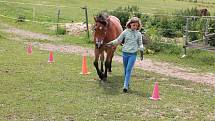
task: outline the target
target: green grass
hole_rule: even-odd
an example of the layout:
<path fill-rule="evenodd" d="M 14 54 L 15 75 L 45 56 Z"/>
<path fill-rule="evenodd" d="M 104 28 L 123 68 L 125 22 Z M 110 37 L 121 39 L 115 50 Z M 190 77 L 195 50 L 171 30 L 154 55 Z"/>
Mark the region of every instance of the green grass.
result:
<path fill-rule="evenodd" d="M 13 27 L 21 29 L 30 31 L 40 33 L 52 35 L 56 35 L 55 34 L 56 31 L 50 28 L 53 26 L 57 26 L 55 25 L 43 24 L 28 22 L 16 22 L 16 20 L 6 18 L 0 17 L 0 23 L 4 23 Z M 2 29 L 5 27 L 1 26 L 0 25 L 0 29 Z"/>
<path fill-rule="evenodd" d="M 122 94 L 123 76 L 122 77 L 123 70 L 122 65 L 118 63 L 113 63 L 113 74 L 108 77 L 108 82 L 102 82 L 93 79 L 98 77 L 97 76 L 92 63 L 92 58 L 88 58 L 88 68 L 91 73 L 92 74 L 84 76 L 79 74 L 81 70 L 81 56 L 79 56 L 54 52 L 54 58 L 55 62 L 52 65 L 47 63 L 49 52 L 37 50 L 37 48 L 33 48 L 33 55 L 27 55 L 25 49 L 25 45 L 21 42 L 12 41 L 5 38 L 0 33 L 0 96 L 0 120 L 72 120 L 72 119 L 77 121 L 96 120 L 102 121 L 109 120 L 135 121 L 142 120 L 215 120 L 214 113 L 215 105 L 215 88 L 201 84 L 195 83 L 189 81 L 181 80 L 143 71 L 135 68 L 132 76 L 131 89 L 128 94 Z M 158 81 L 160 93 L 162 100 L 158 101 L 151 101 L 146 96 L 147 92 L 151 94 L 153 89 L 154 81 Z"/>
<path fill-rule="evenodd" d="M 159 13 L 171 13 L 176 10 L 190 8 L 194 7 L 201 8 L 207 8 L 210 12 L 214 13 L 215 11 L 215 4 L 194 3 L 190 2 L 185 2 L 173 0 L 153 0 L 155 1 L 147 0 L 142 1 L 136 0 L 124 0 L 122 1 L 118 0 L 110 1 L 100 0 L 99 2 L 95 0 L 81 0 L 83 1 L 75 0 L 71 1 L 61 0 L 62 1 L 56 0 L 48 0 L 44 1 L 40 0 L 35 1 L 31 0 L 6 0 L 10 2 L 16 2 L 27 3 L 38 4 L 53 5 L 68 6 L 66 7 L 61 7 L 61 15 L 60 13 L 61 22 L 69 22 L 73 21 L 78 22 L 83 21 L 85 20 L 85 16 L 84 11 L 80 7 L 86 6 L 86 4 L 89 9 L 88 11 L 90 20 L 92 23 L 93 18 L 93 14 L 94 16 L 99 11 L 107 9 L 108 10 L 112 10 L 122 6 L 131 6 L 133 5 L 138 6 L 143 13 L 152 13 L 150 14 Z M 0 10 L 3 15 L 6 15 L 12 17 L 18 17 L 19 15 L 23 15 L 28 19 L 33 20 L 33 10 L 35 10 L 35 16 L 34 20 L 41 21 L 52 22 L 56 22 L 58 7 L 48 6 L 35 5 L 12 3 L 4 3 L 4 2 L 0 4 Z"/>
<path fill-rule="evenodd" d="M 194 7 L 201 8 L 207 8 L 212 14 L 215 13 L 215 4 L 194 3 L 190 2 L 185 2 L 173 0 L 153 0 L 155 1 L 147 0 L 142 1 L 136 0 L 126 0 L 122 1 L 118 0 L 107 1 L 101 0 L 98 2 L 95 0 L 81 0 L 83 1 L 75 0 L 71 1 L 61 0 L 62 1 L 56 0 L 48 0 L 44 1 L 40 0 L 35 1 L 33 0 L 6 0 L 10 2 L 31 3 L 29 4 L 10 3 L 0 2 L 0 14 L 10 17 L 17 18 L 20 16 L 25 16 L 26 19 L 33 20 L 41 22 L 45 22 L 56 23 L 57 19 L 58 7 L 51 6 L 33 5 L 31 4 L 36 4 L 53 5 L 68 6 L 66 7 L 60 7 L 61 12 L 60 17 L 60 23 L 83 22 L 85 21 L 85 15 L 84 10 L 79 7 L 88 6 L 89 22 L 91 23 L 93 22 L 93 18 L 96 14 L 102 10 L 113 10 L 119 7 L 122 7 L 135 5 L 139 7 L 141 12 L 149 14 L 168 14 L 180 9 L 185 9 Z M 46 33 L 55 33 L 49 28 L 57 25 L 53 24 L 42 24 L 36 23 L 26 22 L 22 24 L 14 24 L 14 20 L 6 19 L 0 16 L 0 20 L 5 20 L 2 22 L 5 22 L 16 26 L 25 29 L 37 32 Z"/>
<path fill-rule="evenodd" d="M 64 36 L 63 40 L 59 41 L 61 42 L 57 42 L 54 44 L 66 44 L 64 43 L 68 44 L 81 46 L 90 48 L 94 48 L 94 46 L 92 38 L 89 38 L 88 40 L 87 36 L 83 35 L 84 36 L 68 36 L 70 35 L 66 36 L 68 35 Z"/>

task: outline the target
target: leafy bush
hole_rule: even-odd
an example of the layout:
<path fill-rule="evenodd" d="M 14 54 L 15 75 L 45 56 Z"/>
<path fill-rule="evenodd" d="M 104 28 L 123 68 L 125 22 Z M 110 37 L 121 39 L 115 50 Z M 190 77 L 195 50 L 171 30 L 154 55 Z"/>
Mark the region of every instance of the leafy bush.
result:
<path fill-rule="evenodd" d="M 214 46 L 215 48 L 215 33 L 213 36 L 209 37 L 208 43 L 209 41 L 210 46 Z"/>
<path fill-rule="evenodd" d="M 174 24 L 176 23 L 174 22 L 170 19 L 166 17 L 162 17 L 161 20 L 161 32 L 160 30 L 161 35 L 163 35 L 165 37 L 175 37 L 176 35 L 175 36 L 176 32 L 176 26 Z"/>
<path fill-rule="evenodd" d="M 159 44 L 161 43 L 155 42 L 151 44 L 149 44 L 151 45 L 147 48 L 154 51 L 155 52 L 160 52 L 162 49 L 161 45 Z"/>
<path fill-rule="evenodd" d="M 209 29 L 209 33 L 215 33 L 215 20 L 211 20 L 209 23 L 209 27 L 212 29 Z M 215 16 L 215 15 L 214 14 L 214 16 Z"/>
<path fill-rule="evenodd" d="M 186 24 L 186 18 L 182 17 L 185 16 L 200 16 L 199 9 L 195 8 L 191 8 L 191 9 L 180 10 L 172 13 L 174 14 L 172 15 L 178 15 L 176 16 L 154 16 L 150 17 L 149 22 L 149 27 L 154 27 L 158 29 L 160 34 L 165 37 L 182 37 L 183 35 Z M 204 31 L 203 29 L 205 24 L 203 20 L 199 19 L 193 19 L 189 21 L 191 22 L 190 23 L 189 30 L 199 31 L 200 29 L 200 32 Z M 192 41 L 193 40 L 199 39 L 203 36 L 202 35 L 193 33 L 195 34 L 191 34 L 190 40 Z"/>
<path fill-rule="evenodd" d="M 24 22 L 26 18 L 24 17 L 26 16 L 19 15 L 17 18 L 17 22 Z"/>
<path fill-rule="evenodd" d="M 174 13 L 174 14 L 184 16 L 201 16 L 199 14 L 199 10 L 197 8 L 193 8 L 189 9 L 190 8 L 183 10 L 179 10 L 175 12 Z"/>
<path fill-rule="evenodd" d="M 66 33 L 66 29 L 62 27 L 58 27 L 57 31 L 56 29 L 56 34 L 59 35 L 65 35 Z"/>
<path fill-rule="evenodd" d="M 207 22 L 203 19 L 195 18 L 191 18 L 193 19 L 190 19 L 189 27 L 188 29 L 192 31 L 199 31 L 199 33 L 189 33 L 189 37 L 190 41 L 201 39 L 202 39 L 203 33 L 205 30 L 204 31 L 205 26 L 205 22 Z M 195 8 L 191 8 L 191 9 L 180 10 L 175 12 L 176 13 L 172 13 L 178 15 L 178 17 L 174 18 L 174 22 L 178 24 L 176 26 L 177 29 L 181 29 L 181 30 L 185 29 L 186 23 L 186 19 L 182 17 L 179 16 L 201 16 L 199 9 Z M 209 11 L 208 14 L 210 14 Z M 183 27 L 185 28 L 182 28 Z"/>
<path fill-rule="evenodd" d="M 125 7 L 124 8 L 122 7 L 117 8 L 113 11 L 109 11 L 109 14 L 116 16 L 118 18 L 119 18 L 120 21 L 123 28 L 125 29 L 126 23 L 129 19 L 130 18 L 133 16 L 135 16 L 139 18 L 141 18 L 141 14 L 139 12 L 139 8 L 136 6 L 129 6 Z"/>
<path fill-rule="evenodd" d="M 189 59 L 198 60 L 203 64 L 200 65 L 205 64 L 203 65 L 215 66 L 215 56 L 204 53 L 202 50 L 198 49 L 189 49 L 189 51 L 188 55 Z"/>
<path fill-rule="evenodd" d="M 126 22 L 133 16 L 136 16 L 140 18 L 142 23 L 143 23 L 143 27 L 141 30 L 141 32 L 145 31 L 144 32 L 153 39 L 155 39 L 151 36 L 161 36 L 170 38 L 177 37 L 181 37 L 185 34 L 186 18 L 183 16 L 201 16 L 199 11 L 201 11 L 199 9 L 195 8 L 180 10 L 173 12 L 173 15 L 178 15 L 176 16 L 159 16 L 161 15 L 151 16 L 139 13 L 139 8 L 136 6 L 128 6 L 126 7 L 120 7 L 113 11 L 109 12 L 109 14 L 113 15 L 119 18 L 124 29 L 125 29 Z M 205 31 L 205 22 L 207 22 L 203 19 L 192 18 L 192 20 L 190 20 L 189 27 L 188 29 L 192 31 L 199 31 L 199 33 L 189 33 L 189 40 L 192 41 L 202 39 L 204 31 Z M 215 28 L 215 21 L 210 21 L 210 25 L 208 25 L 212 28 Z M 214 46 L 215 43 L 213 39 L 210 39 L 210 44 Z M 215 32 L 215 29 L 210 29 L 209 32 Z M 155 50 L 158 52 L 159 48 Z M 156 44 L 152 46 L 157 46 Z"/>
<path fill-rule="evenodd" d="M 181 54 L 181 47 L 179 47 L 179 46 L 174 44 L 170 44 L 164 43 L 155 42 L 153 43 L 147 48 L 154 51 L 155 52 L 161 52 L 166 54 L 170 54 L 177 55 Z"/>
<path fill-rule="evenodd" d="M 200 58 L 201 61 L 207 65 L 209 65 L 214 66 L 215 64 L 215 57 L 211 56 L 204 56 Z"/>

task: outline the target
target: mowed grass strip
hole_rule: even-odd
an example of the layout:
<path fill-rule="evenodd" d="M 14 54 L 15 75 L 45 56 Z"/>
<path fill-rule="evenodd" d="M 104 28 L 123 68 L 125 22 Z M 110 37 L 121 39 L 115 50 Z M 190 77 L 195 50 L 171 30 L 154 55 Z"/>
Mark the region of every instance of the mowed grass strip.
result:
<path fill-rule="evenodd" d="M 26 52 L 24 43 L 9 40 L 5 38 L 0 34 L 0 96 L 0 120 L 77 120 L 75 121 L 96 120 L 102 121 L 109 120 L 135 121 L 142 120 L 215 120 L 215 91 L 214 87 L 169 77 L 136 69 L 132 70 L 134 71 L 131 80 L 131 90 L 126 94 L 122 93 L 123 79 L 123 69 L 121 64 L 113 62 L 113 73 L 109 77 L 107 82 L 99 82 L 96 72 L 92 64 L 92 58 L 87 58 L 89 72 L 93 72 L 89 75 L 80 75 L 81 69 L 82 57 L 80 56 L 54 52 L 54 58 L 55 62 L 51 64 L 47 62 L 49 54 L 47 51 L 41 51 L 36 48 L 33 48 L 33 54 L 29 56 Z M 155 102 L 147 98 L 147 92 L 151 95 L 155 81 L 158 81 L 161 100 Z"/>

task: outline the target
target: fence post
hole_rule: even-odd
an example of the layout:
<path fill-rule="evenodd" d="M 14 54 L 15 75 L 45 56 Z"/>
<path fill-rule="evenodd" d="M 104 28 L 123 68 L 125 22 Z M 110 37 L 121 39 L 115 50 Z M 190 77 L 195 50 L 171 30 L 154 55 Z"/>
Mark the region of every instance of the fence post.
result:
<path fill-rule="evenodd" d="M 185 30 L 186 28 L 185 33 L 185 37 L 186 35 L 185 41 L 185 45 L 188 45 L 189 39 L 189 18 L 186 18 L 186 26 Z"/>
<path fill-rule="evenodd" d="M 33 6 L 33 14 L 32 12 L 33 16 L 32 14 L 33 21 L 35 21 L 35 6 Z"/>
<path fill-rule="evenodd" d="M 57 32 L 56 32 L 58 35 L 59 26 L 58 22 L 59 24 L 60 14 L 60 9 L 58 9 L 57 18 Z"/>
<path fill-rule="evenodd" d="M 205 46 L 209 45 L 208 44 L 208 35 L 207 37 L 208 33 L 209 23 L 209 19 L 207 17 L 205 25 L 205 31 L 204 35 L 205 39 L 204 38 L 205 43 Z"/>
<path fill-rule="evenodd" d="M 87 31 L 87 36 L 89 39 L 89 30 L 88 21 L 88 17 L 87 6 L 85 6 L 81 8 L 85 10 L 86 23 Z"/>
<path fill-rule="evenodd" d="M 186 21 L 185 34 L 185 43 L 183 47 L 184 49 L 184 55 L 182 56 L 186 56 L 187 53 L 186 48 L 188 46 L 189 36 L 189 30 L 188 32 L 189 28 L 189 18 L 187 16 Z"/>

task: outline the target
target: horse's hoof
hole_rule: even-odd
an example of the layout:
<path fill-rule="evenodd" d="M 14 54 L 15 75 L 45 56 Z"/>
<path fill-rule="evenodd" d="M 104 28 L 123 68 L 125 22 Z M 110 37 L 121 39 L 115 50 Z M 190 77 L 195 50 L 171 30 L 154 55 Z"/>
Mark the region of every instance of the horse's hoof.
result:
<path fill-rule="evenodd" d="M 99 76 L 100 80 L 103 80 L 103 77 Z"/>
<path fill-rule="evenodd" d="M 101 79 L 105 82 L 107 81 L 107 78 L 105 78 Z"/>
<path fill-rule="evenodd" d="M 104 77 L 103 74 L 99 74 L 99 77 L 102 81 Z"/>
<path fill-rule="evenodd" d="M 106 76 L 104 73 L 103 78 L 107 78 L 107 74 Z"/>

